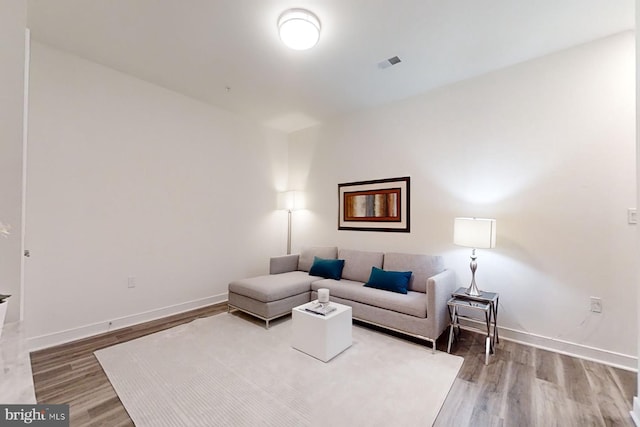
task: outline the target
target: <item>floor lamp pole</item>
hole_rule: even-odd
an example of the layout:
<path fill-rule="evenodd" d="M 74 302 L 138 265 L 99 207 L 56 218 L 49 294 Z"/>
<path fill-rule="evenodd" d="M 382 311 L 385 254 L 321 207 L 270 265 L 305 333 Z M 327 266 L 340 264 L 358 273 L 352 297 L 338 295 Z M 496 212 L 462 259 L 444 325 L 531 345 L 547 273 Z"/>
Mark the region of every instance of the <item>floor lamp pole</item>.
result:
<path fill-rule="evenodd" d="M 289 208 L 288 213 L 288 224 L 287 243 L 287 255 L 291 254 L 291 239 L 292 219 L 292 212 Z"/>

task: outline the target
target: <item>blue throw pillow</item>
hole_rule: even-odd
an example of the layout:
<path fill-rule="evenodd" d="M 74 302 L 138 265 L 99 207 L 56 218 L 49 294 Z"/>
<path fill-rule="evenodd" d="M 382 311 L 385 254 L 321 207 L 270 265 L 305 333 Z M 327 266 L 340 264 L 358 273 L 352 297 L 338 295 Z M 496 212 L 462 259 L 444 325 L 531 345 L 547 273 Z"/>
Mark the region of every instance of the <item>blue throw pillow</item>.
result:
<path fill-rule="evenodd" d="M 314 257 L 314 261 L 309 272 L 310 275 L 319 276 L 324 278 L 331 279 L 340 280 L 345 261 L 338 259 L 326 259 Z"/>
<path fill-rule="evenodd" d="M 372 269 L 369 280 L 364 286 L 398 293 L 407 294 L 408 285 L 412 274 L 411 271 L 404 272 L 394 271 L 386 271 L 372 266 Z"/>

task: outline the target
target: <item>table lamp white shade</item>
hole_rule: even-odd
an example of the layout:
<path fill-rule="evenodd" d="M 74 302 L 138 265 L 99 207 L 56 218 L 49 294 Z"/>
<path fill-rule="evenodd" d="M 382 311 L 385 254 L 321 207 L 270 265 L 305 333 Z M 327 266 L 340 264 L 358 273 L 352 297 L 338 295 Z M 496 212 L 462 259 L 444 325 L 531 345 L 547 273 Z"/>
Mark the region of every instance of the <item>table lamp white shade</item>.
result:
<path fill-rule="evenodd" d="M 495 248 L 496 242 L 496 219 L 468 218 L 455 218 L 454 227 L 454 244 L 461 246 L 473 248 Z"/>
<path fill-rule="evenodd" d="M 472 278 L 471 283 L 466 292 L 469 296 L 480 296 L 482 292 L 478 288 L 475 281 L 475 272 L 477 268 L 477 257 L 475 252 L 477 248 L 485 249 L 490 248 L 495 248 L 496 244 L 496 219 L 466 218 L 455 218 L 454 225 L 454 244 L 461 246 L 472 248 L 470 268 L 472 273 Z"/>

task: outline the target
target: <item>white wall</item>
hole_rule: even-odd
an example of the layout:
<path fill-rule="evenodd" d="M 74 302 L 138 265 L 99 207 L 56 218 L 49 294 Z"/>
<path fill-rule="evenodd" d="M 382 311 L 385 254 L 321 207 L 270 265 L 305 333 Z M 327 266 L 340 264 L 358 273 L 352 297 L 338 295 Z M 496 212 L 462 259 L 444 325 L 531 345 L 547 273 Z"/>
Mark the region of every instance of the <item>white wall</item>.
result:
<path fill-rule="evenodd" d="M 181 310 L 207 302 L 225 300 L 228 282 L 233 279 L 267 272 L 269 255 L 285 253 L 286 213 L 275 211 L 276 189 L 286 186 L 287 135 L 252 124 L 234 115 L 107 68 L 34 42 L 32 49 L 30 97 L 26 244 L 32 255 L 26 266 L 27 333 L 35 347 L 104 330 L 108 321 L 116 319 L 112 328 L 140 320 L 139 313 L 167 314 L 160 309 L 177 304 Z M 136 288 L 128 289 L 128 276 L 136 276 Z"/>
<path fill-rule="evenodd" d="M 501 292 L 500 324 L 506 337 L 635 368 L 637 347 L 635 226 L 627 224 L 627 208 L 636 206 L 634 67 L 634 34 L 625 33 L 492 73 L 413 98 L 347 117 L 290 135 L 290 182 L 308 193 L 308 211 L 295 214 L 294 250 L 305 244 L 331 244 L 360 249 L 444 254 L 448 266 L 456 271 L 460 285 L 469 285 L 469 250 L 452 244 L 453 219 L 457 216 L 496 217 L 499 237 L 496 250 L 479 250 L 477 281 L 480 288 Z M 337 231 L 337 183 L 411 175 L 411 234 Z M 589 313 L 589 296 L 602 297 L 603 314 Z"/>
<path fill-rule="evenodd" d="M 637 166 L 640 165 L 640 115 L 637 106 L 640 101 L 640 45 L 636 34 L 636 76 L 635 74 L 636 82 L 636 164 L 637 168 L 636 173 L 636 188 L 637 200 L 640 200 L 640 167 Z M 636 426 L 640 425 L 640 402 L 637 396 L 633 400 L 633 409 L 631 413 L 632 418 Z M 636 292 L 636 305 L 640 307 L 640 273 L 635 276 Z M 637 245 L 636 248 L 636 260 L 640 258 L 640 232 L 640 228 L 636 232 Z M 636 26 L 640 19 L 640 0 L 635 0 L 635 8 Z M 635 336 L 640 336 L 640 309 L 637 318 L 638 326 Z M 637 390 L 640 390 L 640 374 L 637 378 Z M 640 339 L 637 340 L 639 348 L 637 353 L 640 354 Z M 636 367 L 640 370 L 640 364 Z"/>
<path fill-rule="evenodd" d="M 7 239 L 0 237 L 0 294 L 13 294 L 9 301 L 6 323 L 19 320 L 21 301 L 21 253 L 22 245 L 21 235 L 22 223 L 23 115 L 25 46 L 26 2 L 18 0 L 1 0 L 0 5 L 0 56 L 0 115 L 0 221 L 12 227 L 11 234 Z"/>

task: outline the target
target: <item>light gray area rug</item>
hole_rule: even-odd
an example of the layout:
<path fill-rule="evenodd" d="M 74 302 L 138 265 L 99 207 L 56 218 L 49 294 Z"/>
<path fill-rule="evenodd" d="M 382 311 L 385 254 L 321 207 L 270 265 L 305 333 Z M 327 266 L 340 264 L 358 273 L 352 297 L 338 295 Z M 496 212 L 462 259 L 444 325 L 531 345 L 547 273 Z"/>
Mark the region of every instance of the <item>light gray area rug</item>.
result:
<path fill-rule="evenodd" d="M 269 330 L 242 315 L 226 313 L 207 318 L 94 352 L 136 426 L 297 426 L 429 426 L 433 424 L 463 362 L 463 358 L 440 352 L 432 353 L 430 349 L 380 332 L 357 326 L 353 326 L 353 345 L 328 363 L 324 363 L 290 347 L 291 319 L 274 323 Z"/>

